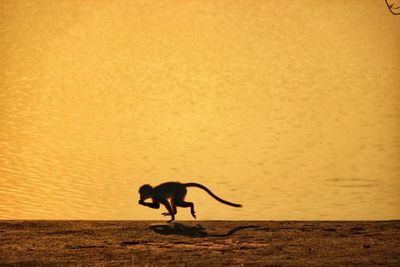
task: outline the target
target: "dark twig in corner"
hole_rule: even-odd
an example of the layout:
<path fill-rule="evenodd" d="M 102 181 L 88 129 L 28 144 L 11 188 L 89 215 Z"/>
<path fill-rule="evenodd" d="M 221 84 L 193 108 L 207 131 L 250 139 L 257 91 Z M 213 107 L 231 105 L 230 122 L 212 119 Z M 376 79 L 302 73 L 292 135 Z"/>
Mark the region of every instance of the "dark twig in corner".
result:
<path fill-rule="evenodd" d="M 390 12 L 394 15 L 400 15 L 400 4 L 399 6 L 395 6 L 395 2 L 394 2 L 390 4 L 389 5 L 388 0 L 385 0 L 387 6 Z M 395 11 L 396 9 L 396 13 Z"/>

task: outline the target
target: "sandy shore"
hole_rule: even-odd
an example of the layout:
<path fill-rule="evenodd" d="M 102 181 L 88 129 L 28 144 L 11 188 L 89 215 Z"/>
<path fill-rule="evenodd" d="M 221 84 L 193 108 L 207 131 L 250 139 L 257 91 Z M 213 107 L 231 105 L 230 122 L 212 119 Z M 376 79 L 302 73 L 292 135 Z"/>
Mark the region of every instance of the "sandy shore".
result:
<path fill-rule="evenodd" d="M 371 265 L 400 266 L 400 221 L 358 222 L 347 222 L 337 221 L 327 222 L 263 221 L 184 221 L 168 224 L 157 221 L 0 221 L 0 265 L 102 265 L 171 266 L 214 266 L 229 265 L 278 266 L 283 265 L 324 266 L 355 265 L 364 266 Z"/>

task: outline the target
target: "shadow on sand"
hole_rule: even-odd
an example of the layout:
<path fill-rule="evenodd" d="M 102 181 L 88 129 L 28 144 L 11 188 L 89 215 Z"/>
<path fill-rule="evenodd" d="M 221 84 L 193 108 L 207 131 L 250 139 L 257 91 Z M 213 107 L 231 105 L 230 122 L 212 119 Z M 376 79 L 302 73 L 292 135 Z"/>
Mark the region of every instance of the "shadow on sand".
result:
<path fill-rule="evenodd" d="M 172 223 L 174 224 L 166 225 L 153 225 L 149 227 L 150 229 L 159 234 L 166 235 L 180 235 L 192 237 L 227 237 L 240 230 L 250 228 L 257 228 L 257 226 L 243 226 L 237 227 L 224 234 L 208 234 L 205 229 L 205 228 L 198 224 L 197 226 L 186 226 L 182 224 L 178 223 Z"/>

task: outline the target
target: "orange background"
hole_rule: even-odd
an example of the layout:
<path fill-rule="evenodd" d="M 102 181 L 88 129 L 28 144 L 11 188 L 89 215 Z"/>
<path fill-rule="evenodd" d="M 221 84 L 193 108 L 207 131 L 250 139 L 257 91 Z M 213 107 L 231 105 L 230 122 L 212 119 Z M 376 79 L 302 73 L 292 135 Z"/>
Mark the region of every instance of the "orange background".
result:
<path fill-rule="evenodd" d="M 288 3 L 273 1 L 58 1 L 4 0 L 0 6 L 0 219 L 163 219 L 158 211 L 137 205 L 139 186 L 145 183 L 154 185 L 166 181 L 197 182 L 204 184 L 224 199 L 244 204 L 244 209 L 235 209 L 218 203 L 198 189 L 190 189 L 187 200 L 195 202 L 199 219 L 263 220 L 280 219 L 399 219 L 400 215 L 400 85 L 400 17 L 391 15 L 384 1 L 300 1 Z M 179 209 L 177 219 L 191 219 L 188 209 Z"/>

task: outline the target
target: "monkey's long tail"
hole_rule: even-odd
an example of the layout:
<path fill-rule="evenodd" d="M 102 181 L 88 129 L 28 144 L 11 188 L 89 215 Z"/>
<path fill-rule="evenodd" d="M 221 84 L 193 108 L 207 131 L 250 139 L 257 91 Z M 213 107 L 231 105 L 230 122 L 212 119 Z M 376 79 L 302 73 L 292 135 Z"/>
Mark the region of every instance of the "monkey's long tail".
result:
<path fill-rule="evenodd" d="M 186 187 L 195 187 L 200 188 L 204 190 L 215 199 L 220 202 L 230 206 L 237 207 L 242 207 L 242 205 L 241 204 L 237 204 L 230 202 L 227 201 L 220 198 L 213 193 L 206 187 L 200 184 L 196 183 L 188 183 L 187 182 Z"/>

